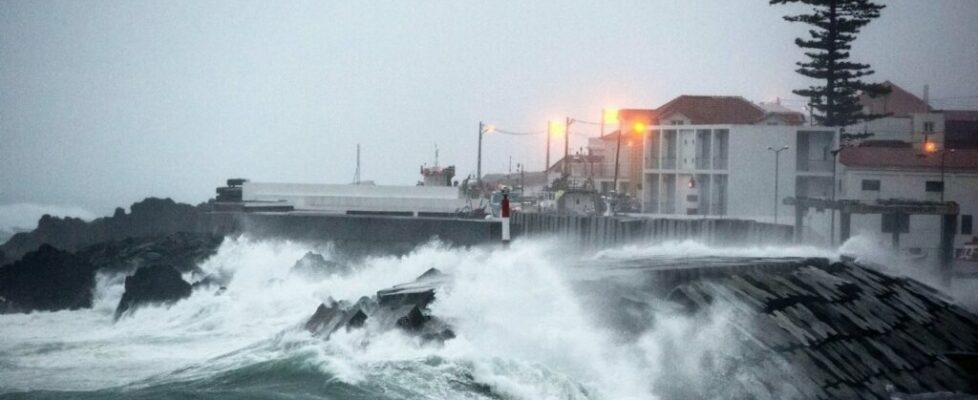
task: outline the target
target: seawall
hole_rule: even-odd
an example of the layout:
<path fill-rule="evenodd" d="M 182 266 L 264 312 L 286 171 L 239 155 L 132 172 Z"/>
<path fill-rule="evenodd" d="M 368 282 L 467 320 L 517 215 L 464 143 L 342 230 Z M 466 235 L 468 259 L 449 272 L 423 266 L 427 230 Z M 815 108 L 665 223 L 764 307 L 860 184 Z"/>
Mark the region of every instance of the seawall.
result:
<path fill-rule="evenodd" d="M 331 241 L 342 247 L 358 252 L 384 252 L 403 253 L 434 238 L 453 246 L 463 247 L 500 242 L 501 223 L 497 220 L 359 215 L 299 213 L 252 213 L 216 212 L 208 213 L 200 230 L 222 235 L 247 234 L 258 237 L 270 237 L 314 241 Z M 635 242 L 652 242 L 690 239 L 717 245 L 782 244 L 791 243 L 793 231 L 790 226 L 735 219 L 677 219 L 587 216 L 569 216 L 533 213 L 517 213 L 512 219 L 513 237 L 557 237 L 589 249 L 606 247 Z"/>

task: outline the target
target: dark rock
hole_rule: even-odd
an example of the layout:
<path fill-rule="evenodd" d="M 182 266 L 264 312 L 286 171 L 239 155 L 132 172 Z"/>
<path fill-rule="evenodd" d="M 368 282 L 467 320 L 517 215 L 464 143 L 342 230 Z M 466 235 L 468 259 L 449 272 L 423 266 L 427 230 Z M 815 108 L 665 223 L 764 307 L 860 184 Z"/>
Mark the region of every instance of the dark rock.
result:
<path fill-rule="evenodd" d="M 101 243 L 86 247 L 78 251 L 78 255 L 85 258 L 99 269 L 116 272 L 130 273 L 140 268 L 151 265 L 170 265 L 182 272 L 196 271 L 200 262 L 215 254 L 223 239 L 219 236 L 197 233 L 178 232 L 173 234 L 158 236 L 131 238 Z"/>
<path fill-rule="evenodd" d="M 448 281 L 447 276 L 433 268 L 423 274 L 414 282 L 379 291 L 375 298 L 363 297 L 355 304 L 330 300 L 320 305 L 306 324 L 306 329 L 316 335 L 327 338 L 334 332 L 341 328 L 351 329 L 363 327 L 369 320 L 372 328 L 380 331 L 398 329 L 421 338 L 423 341 L 442 342 L 454 338 L 455 334 L 446 323 L 428 314 L 428 306 L 434 299 L 435 287 Z"/>
<path fill-rule="evenodd" d="M 335 261 L 325 259 L 322 255 L 309 251 L 301 259 L 297 261 L 290 271 L 292 273 L 311 278 L 323 278 L 338 274 L 343 274 L 349 272 L 349 268 L 343 264 Z"/>
<path fill-rule="evenodd" d="M 447 328 L 436 332 L 422 333 L 421 337 L 424 341 L 443 342 L 455 338 L 456 336 L 453 330 Z"/>
<path fill-rule="evenodd" d="M 359 328 L 363 326 L 367 319 L 367 315 L 362 309 L 356 309 L 347 319 L 344 325 L 348 328 Z"/>
<path fill-rule="evenodd" d="M 448 280 L 447 276 L 443 273 L 435 268 L 431 268 L 417 278 L 414 282 L 397 285 L 391 288 L 378 291 L 377 294 L 378 302 L 383 306 L 394 308 L 404 305 L 415 305 L 424 308 L 434 300 L 435 296 L 434 291 L 436 287 L 444 285 Z"/>
<path fill-rule="evenodd" d="M 216 287 L 222 290 L 226 289 L 227 279 L 223 279 L 214 275 L 206 275 L 201 279 L 192 283 L 191 286 L 193 290 L 202 289 L 212 288 Z"/>
<path fill-rule="evenodd" d="M 34 231 L 17 233 L 6 242 L 0 248 L 11 259 L 18 259 L 28 252 L 35 250 L 42 244 L 47 244 L 60 249 L 74 251 L 93 244 L 130 238 L 165 235 L 178 232 L 196 232 L 200 230 L 204 212 L 203 206 L 196 207 L 186 204 L 177 203 L 170 199 L 148 198 L 131 205 L 131 213 L 127 214 L 118 208 L 112 216 L 100 218 L 87 222 L 78 218 L 63 218 L 46 215 L 41 217 Z"/>
<path fill-rule="evenodd" d="M 40 311 L 52 311 L 68 309 L 90 308 L 92 304 L 92 294 L 95 284 L 95 268 L 84 259 L 48 245 L 43 245 L 35 251 L 28 253 L 20 260 L 0 268 L 0 313 Z"/>
<path fill-rule="evenodd" d="M 368 318 L 368 310 L 362 298 L 356 305 L 351 305 L 345 301 L 337 302 L 330 299 L 325 303 L 321 303 L 314 314 L 305 325 L 306 330 L 318 336 L 322 336 L 327 338 L 333 333 L 342 328 L 351 329 L 363 327 Z"/>
<path fill-rule="evenodd" d="M 416 281 L 427 281 L 437 279 L 443 279 L 448 276 L 436 268 L 431 268 L 425 272 L 421 275 L 416 278 Z"/>
<path fill-rule="evenodd" d="M 179 272 L 171 266 L 163 265 L 154 265 L 149 267 L 140 268 L 135 274 L 125 279 L 125 291 L 116 310 L 115 315 L 116 319 L 139 306 L 144 304 L 157 303 L 172 303 L 190 296 L 192 289 L 191 285 L 183 280 Z"/>
<path fill-rule="evenodd" d="M 423 313 L 419 307 L 417 305 L 413 306 L 402 316 L 398 318 L 396 323 L 398 327 L 408 331 L 419 331 L 430 318 Z"/>

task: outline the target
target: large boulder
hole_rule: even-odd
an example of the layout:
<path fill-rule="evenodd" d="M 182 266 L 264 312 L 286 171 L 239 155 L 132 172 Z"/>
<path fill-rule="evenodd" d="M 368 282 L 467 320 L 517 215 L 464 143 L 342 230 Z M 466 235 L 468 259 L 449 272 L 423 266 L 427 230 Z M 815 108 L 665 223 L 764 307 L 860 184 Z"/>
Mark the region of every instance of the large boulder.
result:
<path fill-rule="evenodd" d="M 144 304 L 155 304 L 164 303 L 169 304 L 190 296 L 192 291 L 191 285 L 183 280 L 179 272 L 174 267 L 166 265 L 155 265 L 138 269 L 135 274 L 125 279 L 125 291 L 115 312 L 116 319 Z"/>
<path fill-rule="evenodd" d="M 222 241 L 222 237 L 210 234 L 179 232 L 167 235 L 132 238 L 95 244 L 79 250 L 77 254 L 86 259 L 101 270 L 128 274 L 140 268 L 151 265 L 169 265 L 181 272 L 198 271 L 198 264 L 214 254 Z"/>
<path fill-rule="evenodd" d="M 111 217 L 102 217 L 89 222 L 78 218 L 63 218 L 44 214 L 39 220 L 37 226 L 33 231 L 16 233 L 0 247 L 8 259 L 16 259 L 44 244 L 48 244 L 60 249 L 74 251 L 93 244 L 136 237 L 160 236 L 178 232 L 196 232 L 201 230 L 202 216 L 205 210 L 204 206 L 194 206 L 175 202 L 170 199 L 148 198 L 131 205 L 131 212 L 127 214 L 121 209 L 117 209 Z"/>
<path fill-rule="evenodd" d="M 448 284 L 448 277 L 436 269 L 432 268 L 420 276 L 415 281 L 379 291 L 374 298 L 363 297 L 355 305 L 342 301 L 336 302 L 331 299 L 321 304 L 305 325 L 306 329 L 315 335 L 326 338 L 338 330 L 344 328 L 348 330 L 362 327 L 368 322 L 377 329 L 383 331 L 393 329 L 398 329 L 405 333 L 417 336 L 426 341 L 442 342 L 456 337 L 447 323 L 431 315 L 428 306 L 434 299 L 436 288 Z"/>
<path fill-rule="evenodd" d="M 40 311 L 54 311 L 68 309 L 90 308 L 92 304 L 93 291 L 95 284 L 95 267 L 82 258 L 48 245 L 43 245 L 36 250 L 27 254 L 20 260 L 0 268 L 0 313 Z"/>
<path fill-rule="evenodd" d="M 349 273 L 349 267 L 341 263 L 334 261 L 325 259 L 322 255 L 309 251 L 291 268 L 290 273 L 296 274 L 308 278 L 320 279 L 329 277 L 333 275 Z"/>

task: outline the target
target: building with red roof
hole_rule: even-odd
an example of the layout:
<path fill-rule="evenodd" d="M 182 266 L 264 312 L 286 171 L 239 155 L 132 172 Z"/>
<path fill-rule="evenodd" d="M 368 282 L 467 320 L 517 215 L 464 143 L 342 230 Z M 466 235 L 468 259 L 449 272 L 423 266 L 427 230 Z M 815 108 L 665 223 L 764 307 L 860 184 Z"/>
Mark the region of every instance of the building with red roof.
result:
<path fill-rule="evenodd" d="M 838 198 L 856 200 L 872 203 L 877 201 L 894 199 L 933 202 L 955 201 L 960 208 L 960 214 L 956 220 L 954 245 L 958 252 L 963 251 L 964 245 L 974 239 L 973 219 L 978 212 L 978 149 L 960 149 L 942 148 L 928 154 L 922 153 L 920 148 L 908 145 L 900 146 L 877 146 L 871 142 L 857 147 L 845 147 L 839 153 L 839 187 Z M 896 226 L 902 231 L 900 250 L 926 258 L 936 263 L 941 225 L 939 219 L 931 215 L 898 216 L 854 215 L 852 222 L 860 233 L 874 238 L 881 243 L 890 243 L 886 238 Z"/>

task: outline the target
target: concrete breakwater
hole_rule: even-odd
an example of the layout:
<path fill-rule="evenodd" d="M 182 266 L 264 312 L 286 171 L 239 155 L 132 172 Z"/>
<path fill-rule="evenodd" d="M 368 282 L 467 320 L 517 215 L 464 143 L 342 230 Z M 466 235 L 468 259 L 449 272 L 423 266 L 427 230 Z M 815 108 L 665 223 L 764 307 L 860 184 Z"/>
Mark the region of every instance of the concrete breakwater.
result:
<path fill-rule="evenodd" d="M 471 219 L 299 213 L 231 213 L 209 213 L 204 230 L 223 235 L 245 233 L 260 237 L 277 237 L 297 240 L 332 241 L 343 247 L 372 251 L 405 252 L 434 238 L 454 246 L 471 246 L 500 241 L 501 225 L 498 220 L 475 220 Z M 793 232 L 790 226 L 731 219 L 665 219 L 622 217 L 574 216 L 532 213 L 516 213 L 512 219 L 512 229 L 514 238 L 555 236 L 589 248 L 598 248 L 639 241 L 696 240 L 710 244 L 782 244 L 791 242 Z"/>
<path fill-rule="evenodd" d="M 356 215 L 291 212 L 277 213 L 216 212 L 207 214 L 205 230 L 220 235 L 246 234 L 264 238 L 281 238 L 306 241 L 330 241 L 336 243 L 340 249 L 356 253 L 363 252 L 405 253 L 417 246 L 436 238 L 452 246 L 471 246 L 500 240 L 501 228 L 499 221 L 452 218 L 413 217 L 379 215 Z"/>
<path fill-rule="evenodd" d="M 520 213 L 513 217 L 514 230 L 518 235 L 526 237 L 541 236 L 555 236 L 574 241 L 585 246 L 598 248 L 619 244 L 642 241 L 695 240 L 714 245 L 774 244 L 786 244 L 792 242 L 793 228 L 787 225 L 779 225 L 748 220 L 728 219 L 681 219 L 591 216 L 577 216 L 531 213 Z"/>

